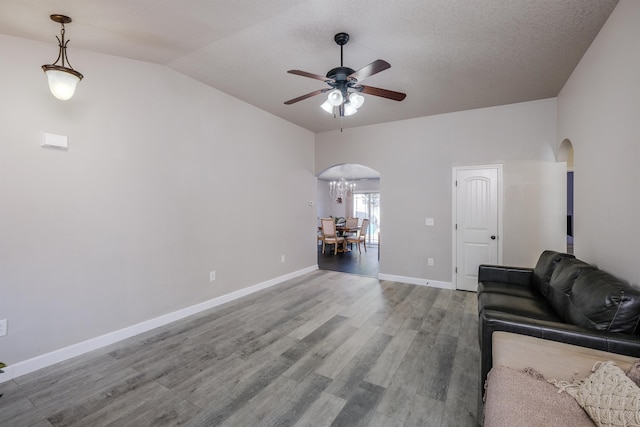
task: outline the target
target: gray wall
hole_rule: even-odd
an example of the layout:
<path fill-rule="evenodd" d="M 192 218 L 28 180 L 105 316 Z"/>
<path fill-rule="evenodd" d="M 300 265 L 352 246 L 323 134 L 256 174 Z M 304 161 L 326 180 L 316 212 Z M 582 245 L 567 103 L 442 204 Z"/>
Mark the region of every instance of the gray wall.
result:
<path fill-rule="evenodd" d="M 640 209 L 640 169 L 638 165 L 640 154 L 640 59 L 637 46 L 640 39 L 640 2 L 633 0 L 622 0 L 618 5 L 563 88 L 558 98 L 558 126 L 557 141 L 570 140 L 574 149 L 574 243 L 577 256 L 640 286 L 640 229 L 635 227 Z"/>
<path fill-rule="evenodd" d="M 566 199 L 561 198 L 567 188 L 564 173 L 557 174 L 558 168 L 566 170 L 566 166 L 557 164 L 554 155 L 556 120 L 556 99 L 539 101 L 440 115 L 378 125 L 316 134 L 315 171 L 322 171 L 333 165 L 343 163 L 359 163 L 381 172 L 381 213 L 383 224 L 380 273 L 390 275 L 452 283 L 452 167 L 457 166 L 501 163 L 504 167 L 504 232 L 502 238 L 504 253 L 503 261 L 512 265 L 532 266 L 543 249 L 565 249 Z M 425 227 L 425 217 L 435 218 L 435 227 Z M 435 258 L 434 267 L 427 266 L 428 257 Z M 558 182 L 550 181 L 549 176 L 558 177 Z"/>
<path fill-rule="evenodd" d="M 0 318 L 9 320 L 9 335 L 0 338 L 0 360 L 12 364 L 316 265 L 314 245 L 315 208 L 308 205 L 316 196 L 316 181 L 313 170 L 313 134 L 161 66 L 74 49 L 74 64 L 85 76 L 72 100 L 61 102 L 50 94 L 40 65 L 51 57 L 52 43 L 43 44 L 0 35 L 0 55 L 11 60 L 11 67 L 0 67 L 0 79 L 5 82 L 0 107 L 2 126 L 0 137 Z M 40 148 L 41 132 L 67 135 L 70 147 L 67 152 Z M 217 270 L 217 281 L 209 283 L 209 271 Z"/>

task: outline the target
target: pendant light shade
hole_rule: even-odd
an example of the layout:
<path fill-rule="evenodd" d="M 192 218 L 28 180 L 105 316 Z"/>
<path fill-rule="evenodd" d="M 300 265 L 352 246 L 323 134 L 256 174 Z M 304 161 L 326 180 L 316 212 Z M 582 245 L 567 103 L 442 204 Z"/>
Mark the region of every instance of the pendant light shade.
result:
<path fill-rule="evenodd" d="M 68 100 L 73 96 L 78 82 L 83 78 L 82 74 L 72 68 L 68 60 L 66 52 L 67 45 L 69 41 L 65 41 L 65 29 L 64 25 L 73 21 L 69 17 L 62 15 L 55 14 L 50 16 L 53 21 L 61 24 L 61 37 L 57 37 L 59 46 L 59 52 L 58 57 L 54 63 L 49 65 L 43 65 L 42 68 L 47 76 L 50 90 L 55 97 L 61 100 Z M 60 65 L 57 64 L 60 60 Z"/>
<path fill-rule="evenodd" d="M 55 97 L 61 100 L 68 100 L 73 96 L 78 82 L 82 79 L 82 75 L 74 70 L 66 68 L 49 65 L 44 65 L 43 68 L 47 76 L 50 90 Z"/>

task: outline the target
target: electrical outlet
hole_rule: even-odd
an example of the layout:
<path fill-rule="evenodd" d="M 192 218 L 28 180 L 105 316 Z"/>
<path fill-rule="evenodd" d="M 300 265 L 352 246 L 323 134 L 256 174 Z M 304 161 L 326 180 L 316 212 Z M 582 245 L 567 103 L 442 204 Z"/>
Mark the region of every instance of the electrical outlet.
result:
<path fill-rule="evenodd" d="M 0 336 L 4 336 L 7 335 L 7 327 L 8 329 L 7 319 L 4 319 L 0 320 Z"/>
<path fill-rule="evenodd" d="M 434 259 L 432 258 L 428 258 L 428 266 L 433 266 L 434 264 Z"/>
<path fill-rule="evenodd" d="M 212 282 L 216 280 L 216 271 L 211 271 L 210 274 L 210 282 Z"/>

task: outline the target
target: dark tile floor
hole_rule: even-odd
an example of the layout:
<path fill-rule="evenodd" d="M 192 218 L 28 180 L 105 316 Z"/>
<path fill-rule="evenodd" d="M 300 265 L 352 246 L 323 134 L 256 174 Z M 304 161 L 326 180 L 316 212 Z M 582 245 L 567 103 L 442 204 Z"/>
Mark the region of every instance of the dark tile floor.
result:
<path fill-rule="evenodd" d="M 318 263 L 319 269 L 335 271 L 377 278 L 379 271 L 379 265 L 378 254 L 379 246 L 368 244 L 366 253 L 363 247 L 360 254 L 357 248 L 354 244 L 350 252 L 344 253 L 338 253 L 334 255 L 333 250 L 333 246 L 330 245 L 326 247 L 325 254 L 322 254 L 322 246 L 318 244 Z"/>

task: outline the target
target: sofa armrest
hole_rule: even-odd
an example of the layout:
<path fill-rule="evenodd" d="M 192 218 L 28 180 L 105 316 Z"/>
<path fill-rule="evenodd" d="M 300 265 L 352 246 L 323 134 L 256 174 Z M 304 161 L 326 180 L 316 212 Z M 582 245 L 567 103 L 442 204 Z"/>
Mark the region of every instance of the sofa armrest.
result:
<path fill-rule="evenodd" d="M 547 379 L 555 379 L 561 381 L 570 381 L 588 376 L 596 362 L 612 360 L 622 369 L 627 370 L 636 361 L 638 357 L 629 356 L 553 341 L 533 337 L 509 332 L 497 331 L 492 334 L 493 367 L 502 366 L 521 371 L 526 368 L 533 368 Z"/>
<path fill-rule="evenodd" d="M 507 283 L 522 286 L 530 286 L 532 281 L 533 273 L 533 268 L 514 267 L 491 265 L 484 264 L 479 266 L 478 277 L 478 282 L 490 282 Z"/>
<path fill-rule="evenodd" d="M 586 330 L 570 324 L 528 318 L 508 313 L 490 310 L 480 310 L 479 325 L 481 336 L 481 380 L 483 384 L 487 374 L 493 365 L 492 342 L 492 334 L 498 331 L 509 332 L 532 337 L 574 345 L 602 351 L 635 357 L 640 357 L 640 337 L 626 334 Z"/>

